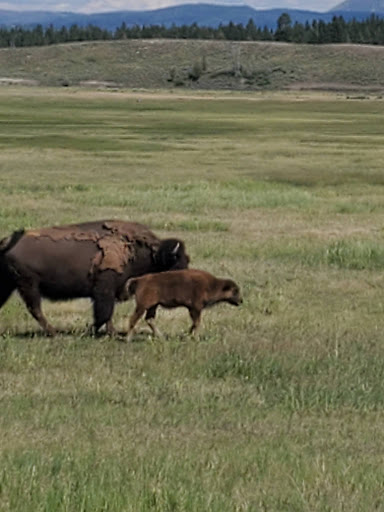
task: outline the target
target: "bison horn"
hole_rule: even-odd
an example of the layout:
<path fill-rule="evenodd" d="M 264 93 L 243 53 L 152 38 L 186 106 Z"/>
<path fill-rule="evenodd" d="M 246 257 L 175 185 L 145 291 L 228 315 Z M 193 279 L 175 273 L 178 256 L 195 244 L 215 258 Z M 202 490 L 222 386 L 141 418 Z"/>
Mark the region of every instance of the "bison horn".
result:
<path fill-rule="evenodd" d="M 180 246 L 180 242 L 178 242 L 172 252 L 172 254 L 177 254 L 178 250 Z"/>

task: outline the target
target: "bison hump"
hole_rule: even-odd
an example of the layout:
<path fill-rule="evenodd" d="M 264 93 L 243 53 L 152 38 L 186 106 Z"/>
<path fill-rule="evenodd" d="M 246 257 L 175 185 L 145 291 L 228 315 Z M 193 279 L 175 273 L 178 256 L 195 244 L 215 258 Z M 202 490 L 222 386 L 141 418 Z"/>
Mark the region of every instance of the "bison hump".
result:
<path fill-rule="evenodd" d="M 134 258 L 134 253 L 132 244 L 121 238 L 112 235 L 108 237 L 108 235 L 98 240 L 97 245 L 99 249 L 92 262 L 92 267 L 91 272 L 94 273 L 98 271 L 108 270 L 113 270 L 119 273 L 123 273 L 126 265 Z"/>
<path fill-rule="evenodd" d="M 140 243 L 149 247 L 157 246 L 159 242 L 158 238 L 154 234 L 147 226 L 134 222 L 115 220 L 117 221 L 106 221 L 103 223 L 103 227 L 111 232 L 111 233 L 122 237 L 129 241 L 134 241 Z"/>
<path fill-rule="evenodd" d="M 37 230 L 30 230 L 26 232 L 26 235 L 30 237 L 39 238 L 45 237 L 55 242 L 59 242 L 63 240 L 90 241 L 97 242 L 100 237 L 96 231 L 80 231 L 74 226 L 54 226 L 56 227 L 44 228 Z"/>

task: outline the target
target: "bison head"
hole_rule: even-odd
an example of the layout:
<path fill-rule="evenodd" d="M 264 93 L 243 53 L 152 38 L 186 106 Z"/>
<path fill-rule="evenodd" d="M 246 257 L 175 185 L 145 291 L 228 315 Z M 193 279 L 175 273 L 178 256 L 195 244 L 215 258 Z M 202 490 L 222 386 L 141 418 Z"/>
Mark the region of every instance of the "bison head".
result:
<path fill-rule="evenodd" d="M 157 251 L 155 255 L 155 260 L 156 266 L 158 271 L 178 270 L 187 268 L 190 260 L 188 255 L 186 254 L 185 249 L 184 243 L 180 240 L 176 239 L 166 239 L 161 241 Z"/>

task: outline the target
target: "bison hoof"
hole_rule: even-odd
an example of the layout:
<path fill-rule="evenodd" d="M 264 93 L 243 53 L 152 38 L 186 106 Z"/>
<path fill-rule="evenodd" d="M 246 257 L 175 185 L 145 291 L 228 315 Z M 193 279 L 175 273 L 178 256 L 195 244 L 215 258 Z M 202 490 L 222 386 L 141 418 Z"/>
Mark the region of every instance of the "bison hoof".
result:
<path fill-rule="evenodd" d="M 57 335 L 57 330 L 55 328 L 51 327 L 46 327 L 44 331 L 47 337 L 53 337 Z"/>

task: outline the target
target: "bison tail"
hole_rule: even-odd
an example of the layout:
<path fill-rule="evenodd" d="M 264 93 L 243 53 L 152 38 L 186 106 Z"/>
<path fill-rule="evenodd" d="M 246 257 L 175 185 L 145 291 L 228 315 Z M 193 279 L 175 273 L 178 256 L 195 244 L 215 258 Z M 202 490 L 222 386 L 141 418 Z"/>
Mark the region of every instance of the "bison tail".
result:
<path fill-rule="evenodd" d="M 15 246 L 25 233 L 25 229 L 20 229 L 22 230 L 15 231 L 12 235 L 1 240 L 0 241 L 0 254 L 3 254 L 10 250 Z"/>

